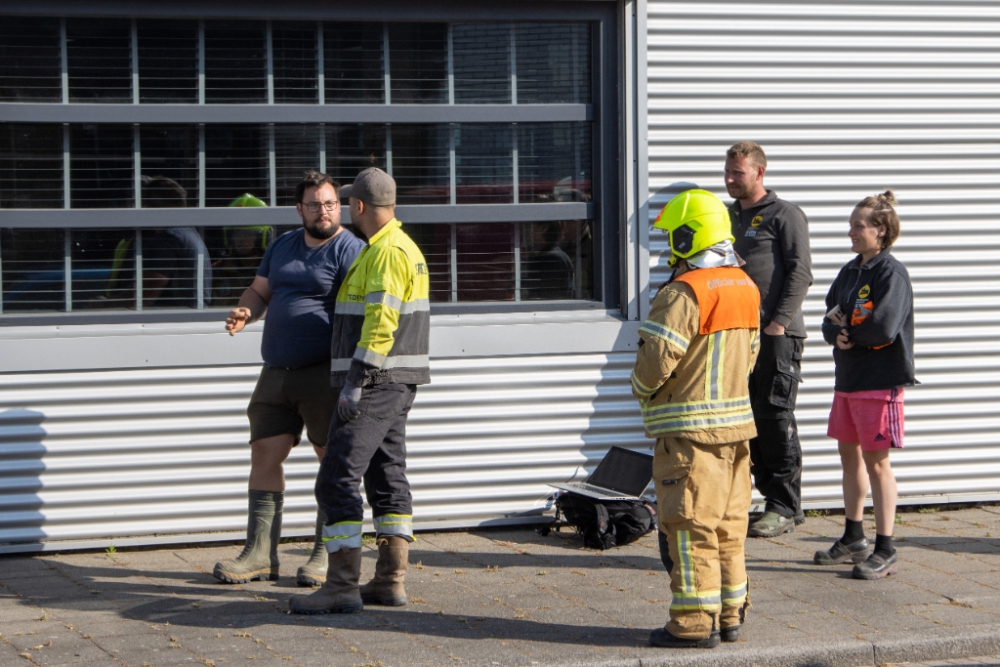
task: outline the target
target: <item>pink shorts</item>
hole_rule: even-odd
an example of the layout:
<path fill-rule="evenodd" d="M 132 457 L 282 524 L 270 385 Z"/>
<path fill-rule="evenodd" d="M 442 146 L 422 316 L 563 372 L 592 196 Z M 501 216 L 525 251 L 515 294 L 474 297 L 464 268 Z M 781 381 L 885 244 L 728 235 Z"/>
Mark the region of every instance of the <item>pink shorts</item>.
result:
<path fill-rule="evenodd" d="M 875 451 L 893 448 L 903 448 L 904 419 L 903 404 L 903 388 L 894 389 L 854 392 L 844 392 L 836 391 L 829 418 L 827 436 L 842 442 L 858 442 L 863 451 Z"/>

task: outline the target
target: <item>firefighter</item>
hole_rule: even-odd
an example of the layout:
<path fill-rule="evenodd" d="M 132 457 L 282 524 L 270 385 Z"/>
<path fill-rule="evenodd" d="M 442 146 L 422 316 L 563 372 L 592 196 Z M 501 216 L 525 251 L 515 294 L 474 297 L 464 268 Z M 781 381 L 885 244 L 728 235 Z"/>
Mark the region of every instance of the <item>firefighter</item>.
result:
<path fill-rule="evenodd" d="M 672 598 L 669 622 L 650 633 L 650 645 L 674 648 L 713 648 L 723 641 L 737 641 L 749 602 L 744 550 L 751 496 L 748 441 L 756 434 L 748 389 L 748 376 L 754 365 L 759 347 L 759 291 L 741 267 L 742 261 L 735 252 L 727 208 L 714 194 L 703 190 L 688 190 L 672 198 L 653 224 L 669 233 L 673 274 L 656 295 L 648 318 L 640 328 L 640 345 L 631 379 L 633 392 L 639 401 L 647 436 L 656 439 L 653 469 L 658 501 L 662 556 L 670 575 Z"/>

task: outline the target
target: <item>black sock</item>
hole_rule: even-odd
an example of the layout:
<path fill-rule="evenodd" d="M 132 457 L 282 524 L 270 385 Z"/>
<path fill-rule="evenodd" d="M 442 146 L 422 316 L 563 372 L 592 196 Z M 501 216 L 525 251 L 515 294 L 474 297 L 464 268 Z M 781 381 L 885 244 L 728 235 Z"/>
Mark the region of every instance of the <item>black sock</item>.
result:
<path fill-rule="evenodd" d="M 853 544 L 865 538 L 862 521 L 854 521 L 849 519 L 845 519 L 846 524 L 844 534 L 840 541 L 842 544 L 846 545 Z"/>
<path fill-rule="evenodd" d="M 884 557 L 888 557 L 895 553 L 895 550 L 892 545 L 892 536 L 876 534 L 875 548 L 874 552 Z"/>

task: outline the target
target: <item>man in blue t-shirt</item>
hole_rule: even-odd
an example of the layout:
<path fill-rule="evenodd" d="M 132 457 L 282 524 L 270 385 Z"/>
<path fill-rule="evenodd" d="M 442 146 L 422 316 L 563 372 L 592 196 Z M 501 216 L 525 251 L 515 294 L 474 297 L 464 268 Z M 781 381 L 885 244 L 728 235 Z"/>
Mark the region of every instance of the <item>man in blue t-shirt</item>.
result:
<path fill-rule="evenodd" d="M 266 314 L 261 352 L 265 363 L 247 411 L 250 422 L 251 469 L 249 483 L 249 513 L 247 542 L 238 558 L 217 563 L 213 573 L 216 578 L 231 583 L 243 583 L 256 579 L 278 580 L 279 565 L 277 549 L 280 538 L 284 488 L 283 463 L 301 438 L 303 425 L 319 459 L 323 459 L 330 422 L 338 400 L 339 389 L 331 389 L 329 377 L 333 315 L 338 291 L 351 265 L 366 244 L 340 225 L 341 211 L 338 193 L 340 185 L 321 172 L 308 171 L 296 189 L 296 208 L 303 221 L 303 229 L 283 234 L 267 248 L 253 282 L 226 319 L 226 328 L 232 336 Z M 305 586 L 320 586 L 326 579 L 327 555 L 320 538 L 326 516 L 318 511 L 316 540 L 309 562 L 297 571 L 297 584 Z"/>

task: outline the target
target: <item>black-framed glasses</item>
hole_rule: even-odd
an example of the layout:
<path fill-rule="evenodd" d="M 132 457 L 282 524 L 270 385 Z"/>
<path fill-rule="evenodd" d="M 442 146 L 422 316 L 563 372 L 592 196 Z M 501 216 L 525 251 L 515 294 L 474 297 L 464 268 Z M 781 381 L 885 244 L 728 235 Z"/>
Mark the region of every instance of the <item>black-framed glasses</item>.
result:
<path fill-rule="evenodd" d="M 328 201 L 320 203 L 321 202 L 315 202 L 302 203 L 303 207 L 308 211 L 312 213 L 318 212 L 321 206 L 326 210 L 331 211 L 336 210 L 340 205 L 340 201 Z"/>

